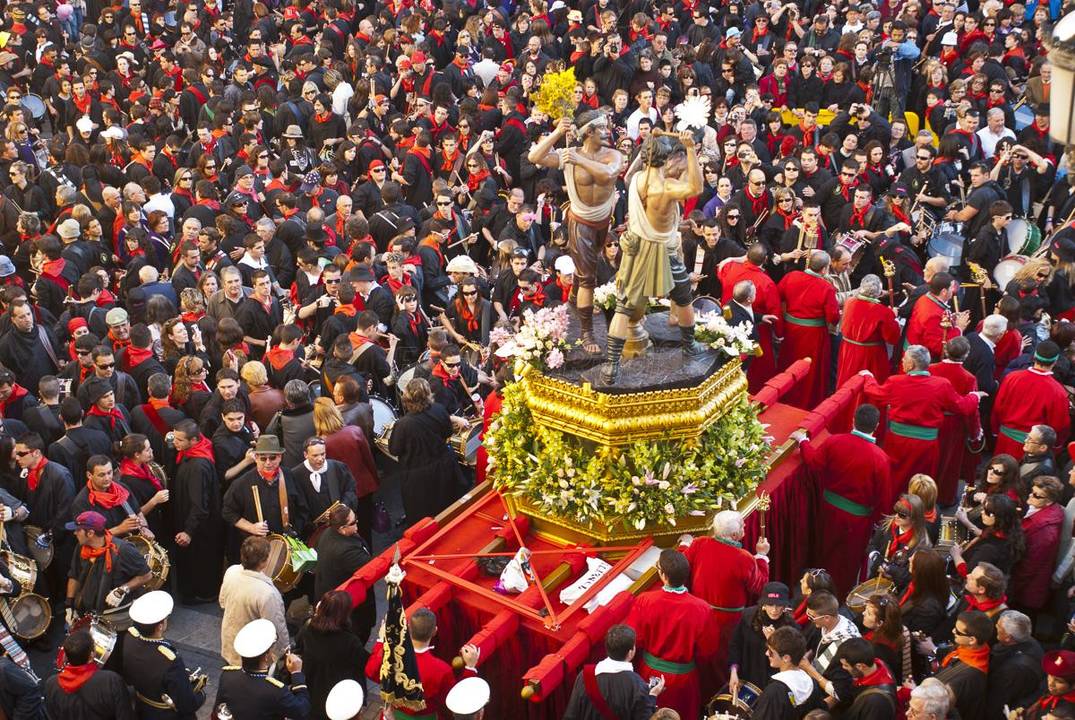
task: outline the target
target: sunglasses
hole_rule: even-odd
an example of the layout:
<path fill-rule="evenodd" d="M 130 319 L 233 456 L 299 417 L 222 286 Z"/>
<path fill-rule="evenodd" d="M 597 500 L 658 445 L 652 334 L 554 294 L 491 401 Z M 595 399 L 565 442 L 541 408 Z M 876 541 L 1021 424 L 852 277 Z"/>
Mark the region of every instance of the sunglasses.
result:
<path fill-rule="evenodd" d="M 450 201 L 447 202 L 437 201 L 436 205 L 442 207 L 447 207 L 452 205 L 452 202 Z"/>
<path fill-rule="evenodd" d="M 115 367 L 115 362 L 111 362 L 113 363 L 97 364 L 96 363 L 96 367 L 103 370 L 104 369 L 110 369 Z"/>
<path fill-rule="evenodd" d="M 342 283 L 340 278 L 336 278 L 334 279 L 325 279 L 324 281 L 326 285 L 334 285 Z"/>
<path fill-rule="evenodd" d="M 477 291 L 463 291 L 461 295 L 466 296 L 469 296 L 467 297 L 479 295 Z"/>
<path fill-rule="evenodd" d="M 910 515 L 906 511 L 900 510 L 895 513 L 897 518 L 905 520 L 910 519 Z"/>
<path fill-rule="evenodd" d="M 856 174 L 857 173 L 849 172 L 841 172 L 841 176 L 843 177 L 854 178 Z"/>
<path fill-rule="evenodd" d="M 16 451 L 15 454 L 18 457 L 24 457 L 30 455 L 32 451 Z"/>
<path fill-rule="evenodd" d="M 932 160 L 932 156 L 916 156 L 916 159 L 922 161 L 928 161 Z"/>
<path fill-rule="evenodd" d="M 737 214 L 729 214 L 727 217 L 728 220 L 738 220 L 741 216 Z"/>
<path fill-rule="evenodd" d="M 453 368 L 458 367 L 461 365 L 461 361 L 453 362 L 442 361 L 442 363 L 445 367 L 449 368 Z"/>

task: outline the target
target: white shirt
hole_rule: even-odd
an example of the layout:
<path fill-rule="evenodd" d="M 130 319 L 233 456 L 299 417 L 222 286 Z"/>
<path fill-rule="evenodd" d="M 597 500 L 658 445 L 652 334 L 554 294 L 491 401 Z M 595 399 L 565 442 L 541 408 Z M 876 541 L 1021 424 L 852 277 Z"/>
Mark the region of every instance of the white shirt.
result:
<path fill-rule="evenodd" d="M 654 124 L 659 116 L 655 108 L 651 106 L 648 113 L 643 113 L 641 108 L 637 108 L 627 119 L 626 124 L 628 135 L 633 140 L 637 139 L 639 135 L 639 123 L 643 117 L 649 118 Z"/>
<path fill-rule="evenodd" d="M 1000 134 L 994 134 L 987 125 L 980 129 L 976 133 L 981 143 L 984 157 L 989 158 L 993 157 L 995 153 L 996 147 L 1000 140 L 1007 138 L 1015 140 L 1016 136 L 1014 132 L 1005 126 Z"/>
<path fill-rule="evenodd" d="M 175 212 L 175 206 L 169 194 L 158 193 L 149 197 L 143 207 L 144 214 L 148 216 L 149 213 L 155 210 L 160 210 L 166 213 L 170 220 L 174 218 Z"/>
<path fill-rule="evenodd" d="M 499 70 L 500 64 L 490 59 L 486 58 L 473 65 L 474 74 L 481 79 L 483 83 L 483 87 L 487 87 L 496 76 Z"/>
<path fill-rule="evenodd" d="M 347 111 L 347 105 L 350 99 L 354 94 L 354 90 L 350 84 L 342 80 L 332 92 L 332 109 L 335 114 L 345 118 L 349 118 L 349 114 Z"/>

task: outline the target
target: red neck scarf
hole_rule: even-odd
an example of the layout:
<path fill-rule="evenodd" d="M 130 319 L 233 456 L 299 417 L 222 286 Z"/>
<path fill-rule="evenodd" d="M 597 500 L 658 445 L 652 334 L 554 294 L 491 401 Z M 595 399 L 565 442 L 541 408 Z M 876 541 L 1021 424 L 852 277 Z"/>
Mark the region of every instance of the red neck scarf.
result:
<path fill-rule="evenodd" d="M 106 509 L 113 509 L 121 505 L 126 502 L 129 496 L 129 491 L 119 483 L 114 481 L 106 491 L 99 491 L 95 490 L 91 483 L 87 480 L 88 498 L 92 505 L 98 505 Z"/>
<path fill-rule="evenodd" d="M 784 226 L 783 229 L 787 230 L 791 228 L 794 222 L 798 218 L 798 214 L 793 211 L 785 214 L 778 206 L 777 211 L 777 215 L 782 218 Z"/>
<path fill-rule="evenodd" d="M 6 416 L 6 412 L 9 405 L 28 395 L 28 391 L 23 387 L 17 383 L 13 384 L 11 393 L 6 400 L 0 403 L 0 417 Z"/>
<path fill-rule="evenodd" d="M 151 348 L 139 348 L 129 344 L 126 354 L 126 368 L 130 369 L 139 365 L 149 359 L 153 356 L 153 352 Z"/>
<path fill-rule="evenodd" d="M 885 559 L 889 560 L 902 548 L 908 546 L 914 536 L 913 527 L 904 533 L 900 533 L 897 525 L 893 522 L 890 526 L 890 539 L 886 548 Z"/>
<path fill-rule="evenodd" d="M 887 685 L 896 685 L 895 681 L 890 671 L 883 661 L 878 659 L 876 661 L 876 670 L 869 675 L 854 680 L 855 687 L 873 687 Z M 872 641 L 873 637 L 866 637 Z M 872 631 L 867 635 L 872 636 Z"/>
<path fill-rule="evenodd" d="M 745 192 L 746 197 L 750 201 L 753 214 L 754 214 L 755 218 L 759 216 L 764 212 L 768 210 L 769 202 L 768 193 L 764 190 L 761 195 L 757 197 L 752 196 L 748 188 Z"/>
<path fill-rule="evenodd" d="M 443 267 L 444 265 L 444 256 L 438 240 L 432 236 L 428 236 L 419 243 L 422 246 L 429 247 L 435 250 L 438 257 L 439 265 Z"/>
<path fill-rule="evenodd" d="M 564 303 L 568 302 L 573 285 L 564 285 L 561 278 L 559 276 L 556 281 L 556 286 L 560 288 L 561 298 L 561 302 Z"/>
<path fill-rule="evenodd" d="M 81 99 L 76 95 L 72 94 L 72 101 L 82 115 L 89 115 L 93 100 L 91 95 L 87 92 L 85 92 Z"/>
<path fill-rule="evenodd" d="M 1047 695 L 1041 698 L 1039 702 L 1040 709 L 1054 710 L 1060 701 L 1075 704 L 1075 690 L 1061 696 Z"/>
<path fill-rule="evenodd" d="M 460 297 L 455 300 L 457 312 L 460 318 L 466 325 L 468 332 L 475 332 L 479 329 L 479 325 L 478 321 L 467 302 L 464 298 Z"/>
<path fill-rule="evenodd" d="M 915 586 L 912 580 L 908 585 L 905 591 L 899 600 L 899 606 L 902 608 L 909 600 L 912 596 L 914 592 Z"/>
<path fill-rule="evenodd" d="M 486 168 L 478 172 L 469 174 L 467 180 L 468 190 L 472 193 L 476 192 L 480 187 L 484 180 L 490 177 L 490 171 Z"/>
<path fill-rule="evenodd" d="M 48 462 L 47 458 L 43 457 L 38 464 L 29 470 L 27 476 L 27 483 L 29 491 L 32 492 L 36 490 L 40 480 L 40 475 L 43 469 Z"/>
<path fill-rule="evenodd" d="M 543 287 L 539 284 L 534 289 L 532 292 L 522 294 L 521 300 L 531 304 L 539 308 L 545 307 L 546 299 Z"/>
<path fill-rule="evenodd" d="M 275 346 L 265 353 L 265 357 L 275 370 L 280 371 L 294 358 L 294 352 L 283 348 L 279 346 Z"/>
<path fill-rule="evenodd" d="M 74 694 L 93 677 L 99 668 L 98 664 L 92 660 L 88 663 L 83 665 L 65 665 L 58 675 L 58 684 L 65 693 L 70 694 Z"/>
<path fill-rule="evenodd" d="M 97 558 L 103 556 L 105 557 L 106 569 L 109 573 L 112 568 L 112 556 L 117 553 L 117 549 L 113 541 L 113 536 L 111 532 L 106 529 L 104 534 L 105 544 L 98 548 L 87 545 L 81 546 L 80 553 L 82 559 L 93 561 Z"/>
<path fill-rule="evenodd" d="M 159 491 L 163 489 L 162 485 L 150 471 L 147 465 L 135 462 L 131 459 L 125 458 L 121 461 L 119 471 L 121 476 L 135 477 L 145 481 L 153 485 L 155 490 Z"/>
<path fill-rule="evenodd" d="M 214 462 L 213 448 L 210 440 L 204 436 L 200 435 L 198 440 L 188 450 L 177 452 L 177 465 L 189 458 L 200 458 L 209 460 L 210 462 Z"/>
<path fill-rule="evenodd" d="M 93 405 L 86 414 L 92 416 L 109 418 L 111 429 L 115 429 L 117 420 L 124 420 L 122 413 L 115 407 L 111 410 L 106 412 L 95 405 Z"/>
<path fill-rule="evenodd" d="M 969 608 L 967 609 L 980 611 L 987 614 L 991 611 L 1002 605 L 1006 604 L 1007 597 L 1004 595 L 998 599 L 987 599 L 979 601 L 975 596 L 967 594 L 964 596 Z"/>
<path fill-rule="evenodd" d="M 442 362 L 438 362 L 433 366 L 432 375 L 440 379 L 445 387 L 448 387 L 450 383 L 453 379 L 445 368 Z"/>
<path fill-rule="evenodd" d="M 866 222 L 866 216 L 871 206 L 867 205 L 861 209 L 852 208 L 852 212 L 849 222 L 849 227 L 854 228 L 864 229 Z"/>
<path fill-rule="evenodd" d="M 976 648 L 957 647 L 956 649 L 947 655 L 941 663 L 942 667 L 946 667 L 954 661 L 958 660 L 963 663 L 979 670 L 984 673 L 988 673 L 990 654 L 990 650 L 988 645 L 983 645 Z"/>

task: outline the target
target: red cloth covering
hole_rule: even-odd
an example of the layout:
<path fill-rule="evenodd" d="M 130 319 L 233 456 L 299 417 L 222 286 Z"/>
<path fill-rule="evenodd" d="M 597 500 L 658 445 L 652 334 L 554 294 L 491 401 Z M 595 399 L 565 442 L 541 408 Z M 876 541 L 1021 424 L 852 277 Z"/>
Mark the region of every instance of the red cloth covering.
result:
<path fill-rule="evenodd" d="M 418 674 L 424 691 L 426 704 L 424 708 L 414 711 L 412 715 L 436 714 L 438 718 L 452 718 L 445 704 L 448 693 L 456 682 L 454 674 L 450 665 L 436 656 L 430 651 L 416 653 Z M 379 682 L 381 662 L 383 658 L 383 644 L 379 641 L 375 646 L 365 666 L 366 676 L 375 682 Z"/>
<path fill-rule="evenodd" d="M 991 414 L 991 428 L 997 439 L 994 454 L 1008 453 L 1020 461 L 1023 455 L 1022 442 L 1018 442 L 1000 431 L 1001 425 L 1022 432 L 1028 432 L 1034 424 L 1047 424 L 1056 431 L 1058 449 L 1066 444 L 1070 429 L 1069 403 L 1066 391 L 1050 372 L 1030 368 L 1013 372 L 1004 377 L 996 396 Z"/>
<path fill-rule="evenodd" d="M 831 352 L 831 343 L 827 325 L 839 322 L 839 310 L 834 287 L 822 276 L 810 271 L 791 271 L 777 284 L 783 304 L 784 338 L 779 359 L 779 369 L 785 369 L 799 359 L 809 358 L 813 361 L 809 371 L 782 400 L 788 404 L 807 409 L 815 407 L 827 394 Z"/>
<path fill-rule="evenodd" d="M 148 465 L 137 463 L 127 457 L 121 461 L 119 471 L 121 476 L 136 477 L 152 485 L 158 491 L 162 490 L 163 488 L 158 480 L 149 470 Z"/>
<path fill-rule="evenodd" d="M 721 305 L 727 305 L 731 300 L 734 287 L 740 280 L 752 280 L 756 289 L 756 297 L 752 307 L 756 317 L 771 315 L 778 319 L 774 324 L 759 322 L 757 328 L 762 355 L 753 359 L 747 371 L 749 393 L 755 393 L 777 373 L 776 358 L 774 348 L 773 337 L 783 337 L 784 326 L 779 292 L 775 283 L 763 269 L 749 262 L 729 262 L 717 273 L 722 289 Z"/>
<path fill-rule="evenodd" d="M 1002 380 L 1004 372 L 1011 361 L 1018 357 L 1021 352 L 1022 344 L 1022 334 L 1017 330 L 1013 329 L 1009 329 L 1001 337 L 994 349 L 995 369 L 994 376 L 998 383 Z"/>
<path fill-rule="evenodd" d="M 953 326 L 945 330 L 941 327 L 941 319 L 950 309 L 933 295 L 926 293 L 917 300 L 907 325 L 907 345 L 921 345 L 927 348 L 934 360 L 941 360 L 943 353 L 943 341 L 952 339 L 962 334 L 958 327 Z"/>
<path fill-rule="evenodd" d="M 845 302 L 841 327 L 844 340 L 840 345 L 836 383 L 837 387 L 861 370 L 869 369 L 880 383 L 889 376 L 890 363 L 886 345 L 898 345 L 901 334 L 901 330 L 892 310 L 874 299 L 853 297 Z"/>
<path fill-rule="evenodd" d="M 65 665 L 58 675 L 58 683 L 60 687 L 65 693 L 72 694 L 76 692 L 87 682 L 93 677 L 99 668 L 99 666 L 96 662 L 92 661 L 83 665 Z"/>
<path fill-rule="evenodd" d="M 1026 547 L 1022 560 L 1014 567 L 1009 585 L 1013 602 L 1017 607 L 1039 610 L 1045 607 L 1050 597 L 1050 583 L 1064 520 L 1064 508 L 1054 503 L 1023 519 L 1022 524 Z"/>
<path fill-rule="evenodd" d="M 977 437 L 981 431 L 981 420 L 978 412 L 968 416 L 946 415 L 940 434 L 941 451 L 938 469 L 935 478 L 938 488 L 938 505 L 947 506 L 955 504 L 959 478 L 973 481 L 979 456 L 971 453 L 965 439 Z M 976 378 L 958 362 L 945 360 L 931 365 L 929 369 L 931 376 L 948 378 L 958 394 L 963 395 L 978 390 Z"/>
<path fill-rule="evenodd" d="M 677 593 L 662 588 L 644 593 L 638 596 L 625 622 L 637 632 L 636 668 L 644 681 L 655 676 L 664 676 L 666 689 L 657 697 L 657 706 L 673 708 L 684 718 L 695 718 L 701 715 L 701 687 L 697 668 L 681 674 L 672 673 L 665 669 L 651 667 L 646 658 L 648 654 L 667 662 L 687 664 L 705 660 L 715 653 L 719 645 L 720 631 L 715 622 L 718 613 L 714 613 L 707 602 L 687 592 Z"/>
<path fill-rule="evenodd" d="M 215 463 L 215 460 L 211 441 L 204 436 L 200 436 L 198 440 L 192 447 L 187 450 L 178 452 L 176 459 L 177 465 L 189 458 L 203 458 Z"/>
<path fill-rule="evenodd" d="M 127 501 L 130 493 L 124 486 L 117 482 L 112 482 L 106 491 L 99 491 L 94 488 L 91 482 L 87 479 L 88 498 L 91 505 L 96 505 L 108 509 L 112 509 L 121 505 Z"/>
<path fill-rule="evenodd" d="M 859 434 L 841 433 L 830 436 L 820 443 L 808 439 L 800 444 L 801 456 L 808 471 L 816 476 L 822 495 L 821 511 L 814 526 L 819 532 L 819 547 L 824 548 L 827 555 L 826 564 L 841 596 L 853 587 L 875 522 L 891 507 L 899 490 L 891 483 L 890 458 L 876 443 Z M 864 507 L 866 513 L 848 511 L 845 500 Z"/>
<path fill-rule="evenodd" d="M 929 440 L 907 437 L 890 430 L 893 422 L 939 431 L 944 422 L 946 411 L 963 417 L 977 412 L 978 400 L 976 395 L 959 395 L 947 379 L 932 376 L 927 372 L 891 376 L 883 385 L 867 376 L 864 389 L 866 400 L 888 411 L 889 429 L 884 435 L 883 447 L 892 460 L 892 484 L 898 488 L 904 488 L 913 474 L 921 472 L 935 477 L 940 449 L 939 439 Z"/>
<path fill-rule="evenodd" d="M 499 413 L 502 407 L 503 401 L 502 395 L 498 392 L 492 392 L 484 399 L 483 412 L 483 421 L 482 440 L 491 423 Z M 478 449 L 476 459 L 476 482 L 480 484 L 486 479 L 486 471 L 488 455 L 483 442 Z"/>

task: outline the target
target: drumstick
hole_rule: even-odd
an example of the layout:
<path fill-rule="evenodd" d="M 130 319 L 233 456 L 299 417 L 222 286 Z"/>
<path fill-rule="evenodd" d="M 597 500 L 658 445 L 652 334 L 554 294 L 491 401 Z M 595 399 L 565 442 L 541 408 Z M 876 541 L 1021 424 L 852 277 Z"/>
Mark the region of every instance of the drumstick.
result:
<path fill-rule="evenodd" d="M 256 485 L 251 487 L 255 506 L 258 523 L 263 522 L 263 515 L 260 500 L 259 488 Z"/>

